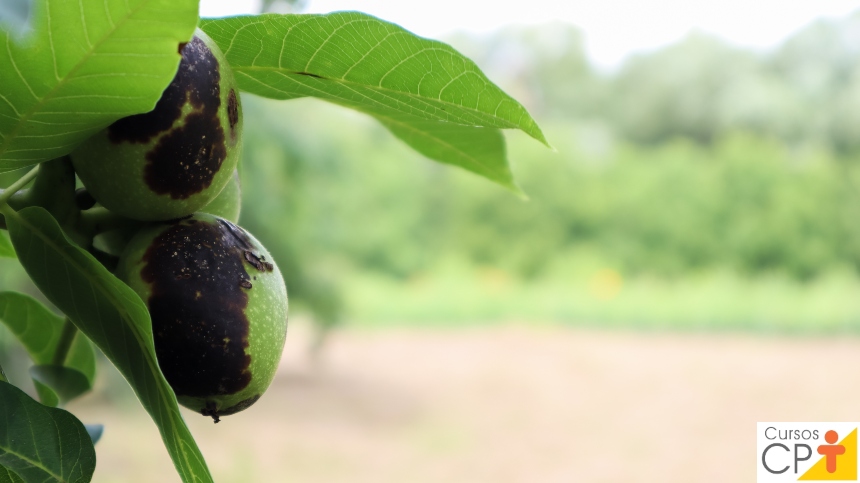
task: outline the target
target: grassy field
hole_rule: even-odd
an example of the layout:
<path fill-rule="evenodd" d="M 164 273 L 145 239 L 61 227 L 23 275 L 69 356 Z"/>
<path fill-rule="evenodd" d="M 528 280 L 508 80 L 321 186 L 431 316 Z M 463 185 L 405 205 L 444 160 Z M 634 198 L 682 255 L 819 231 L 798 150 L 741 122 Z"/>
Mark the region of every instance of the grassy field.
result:
<path fill-rule="evenodd" d="M 539 321 L 577 326 L 637 328 L 647 330 L 730 330 L 772 333 L 860 333 L 860 280 L 851 274 L 834 272 L 809 282 L 799 282 L 777 274 L 750 278 L 727 272 L 710 272 L 672 280 L 643 277 L 627 279 L 611 268 L 596 267 L 591 270 L 578 270 L 565 279 L 560 276 L 533 282 L 519 281 L 500 270 L 444 269 L 430 277 L 401 280 L 363 275 L 350 278 L 347 284 L 348 306 L 359 326 L 392 326 L 408 321 L 412 324 L 445 326 L 523 320 Z"/>
<path fill-rule="evenodd" d="M 727 271 L 685 275 L 676 279 L 644 277 L 626 278 L 609 266 L 584 258 L 580 260 L 560 261 L 554 273 L 540 280 L 523 281 L 498 268 L 474 269 L 456 265 L 443 266 L 425 276 L 399 279 L 363 272 L 345 272 L 341 278 L 348 325 L 358 327 L 393 327 L 402 326 L 447 327 L 502 324 L 506 322 L 529 320 L 536 324 L 602 328 L 681 331 L 735 331 L 777 334 L 860 334 L 860 278 L 848 271 L 833 271 L 807 282 L 801 282 L 776 273 L 766 276 L 750 277 Z M 15 287 L 39 295 L 23 279 L 16 261 L 0 259 L 0 287 Z M 295 306 L 290 311 L 301 314 L 302 306 Z"/>

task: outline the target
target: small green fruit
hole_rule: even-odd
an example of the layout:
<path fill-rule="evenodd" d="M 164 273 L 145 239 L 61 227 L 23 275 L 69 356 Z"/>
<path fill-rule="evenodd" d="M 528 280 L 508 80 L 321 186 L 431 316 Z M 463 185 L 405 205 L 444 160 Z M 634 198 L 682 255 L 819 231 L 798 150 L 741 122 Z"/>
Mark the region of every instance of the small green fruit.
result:
<path fill-rule="evenodd" d="M 203 208 L 199 211 L 226 219 L 234 223 L 238 222 L 241 211 L 241 186 L 238 171 L 234 171 L 234 174 L 230 182 L 224 188 L 218 196 Z"/>
<path fill-rule="evenodd" d="M 207 214 L 196 214 L 189 218 L 166 224 L 157 224 L 143 229 L 128 243 L 117 268 L 116 274 L 141 296 L 150 310 L 156 353 L 160 368 L 176 394 L 180 404 L 214 419 L 240 411 L 257 401 L 272 381 L 284 346 L 287 322 L 287 294 L 281 273 L 271 261 L 270 255 L 254 237 L 229 221 Z"/>
<path fill-rule="evenodd" d="M 105 208 L 133 219 L 151 221 L 175 219 L 192 214 L 212 201 L 231 180 L 241 149 L 242 116 L 238 88 L 226 59 L 213 41 L 198 29 L 190 42 L 180 46 L 182 59 L 175 77 L 151 112 L 121 119 L 84 142 L 71 156 L 75 170 L 91 195 Z"/>

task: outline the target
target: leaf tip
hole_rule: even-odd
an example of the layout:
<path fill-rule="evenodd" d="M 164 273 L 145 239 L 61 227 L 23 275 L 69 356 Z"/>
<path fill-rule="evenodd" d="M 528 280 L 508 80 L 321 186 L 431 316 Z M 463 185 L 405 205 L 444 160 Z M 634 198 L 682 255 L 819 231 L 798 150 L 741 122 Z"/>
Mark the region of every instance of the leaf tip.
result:
<path fill-rule="evenodd" d="M 526 125 L 522 125 L 518 128 L 531 137 L 547 147 L 551 149 L 555 149 L 548 141 L 546 137 L 540 127 L 534 119 L 529 116 Z"/>
<path fill-rule="evenodd" d="M 550 144 L 548 140 L 545 136 L 540 128 L 535 124 L 535 131 L 537 135 L 533 134 L 532 135 L 535 139 L 548 148 L 553 152 L 557 152 L 557 150 L 554 146 Z"/>
<path fill-rule="evenodd" d="M 506 188 L 516 196 L 522 201 L 527 202 L 525 201 L 530 201 L 530 198 L 515 182 L 512 181 L 502 184 Z"/>

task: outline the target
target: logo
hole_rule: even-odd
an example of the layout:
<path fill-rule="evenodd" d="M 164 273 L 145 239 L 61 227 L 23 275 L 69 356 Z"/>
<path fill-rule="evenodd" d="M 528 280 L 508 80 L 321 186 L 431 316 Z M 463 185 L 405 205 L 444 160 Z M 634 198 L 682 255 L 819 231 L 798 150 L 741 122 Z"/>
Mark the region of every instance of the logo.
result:
<path fill-rule="evenodd" d="M 858 481 L 857 446 L 857 434 L 860 423 L 757 423 L 757 483 L 771 483 L 795 481 Z"/>

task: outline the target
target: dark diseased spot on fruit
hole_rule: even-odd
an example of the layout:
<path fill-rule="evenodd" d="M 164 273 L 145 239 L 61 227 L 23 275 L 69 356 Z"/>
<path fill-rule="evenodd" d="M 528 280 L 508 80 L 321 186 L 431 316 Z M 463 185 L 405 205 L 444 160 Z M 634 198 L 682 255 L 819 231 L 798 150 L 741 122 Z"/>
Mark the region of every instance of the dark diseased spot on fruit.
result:
<path fill-rule="evenodd" d="M 206 86 L 203 91 L 210 91 L 212 84 L 217 90 L 219 78 L 217 70 L 217 60 L 202 40 L 194 36 L 191 42 L 179 44 L 182 57 L 178 70 L 173 80 L 163 93 L 155 107 L 151 112 L 126 117 L 113 123 L 108 130 L 109 139 L 115 143 L 127 142 L 134 143 L 145 143 L 157 135 L 170 129 L 181 116 L 183 106 L 188 102 L 190 97 L 200 103 L 200 95 L 195 93 L 202 86 Z M 212 73 L 216 74 L 213 79 L 208 78 Z M 216 101 L 220 103 L 220 98 L 216 97 Z M 211 72 L 214 65 L 215 72 Z"/>
<path fill-rule="evenodd" d="M 242 411 L 246 409 L 255 403 L 262 396 L 258 394 L 253 396 L 238 403 L 228 408 L 223 409 L 219 411 L 218 415 L 230 415 Z"/>
<path fill-rule="evenodd" d="M 227 154 L 222 131 L 220 125 L 214 125 L 205 112 L 195 112 L 187 115 L 182 125 L 168 132 L 146 156 L 147 163 L 144 169 L 144 178 L 148 186 L 156 193 L 169 195 L 174 199 L 185 199 L 207 188 L 218 171 Z"/>
<path fill-rule="evenodd" d="M 153 192 L 170 196 L 174 199 L 185 199 L 208 188 L 227 156 L 224 131 L 218 114 L 221 103 L 220 90 L 220 73 L 217 59 L 203 41 L 196 37 L 183 50 L 183 59 L 176 84 L 184 85 L 182 102 L 179 107 L 188 102 L 195 109 L 184 117 L 182 122 L 160 138 L 158 142 L 146 155 L 147 164 L 144 169 L 144 179 Z"/>
<path fill-rule="evenodd" d="M 231 141 L 235 143 L 237 139 L 236 126 L 239 121 L 239 111 L 238 100 L 234 89 L 231 89 L 228 98 L 228 108 L 227 106 L 228 119 L 231 131 Z"/>
<path fill-rule="evenodd" d="M 245 262 L 246 261 L 259 271 L 264 272 L 271 272 L 274 268 L 272 264 L 265 261 L 265 257 L 259 256 L 255 254 L 250 250 L 246 250 L 244 253 Z"/>
<path fill-rule="evenodd" d="M 250 279 L 244 265 L 244 246 L 237 245 L 237 238 L 220 223 L 192 222 L 188 220 L 171 225 L 155 238 L 143 257 L 144 264 L 140 277 L 150 286 L 151 294 L 147 302 L 151 314 L 156 352 L 161 369 L 177 395 L 203 398 L 236 393 L 249 385 L 252 376 L 248 369 L 252 358 L 247 354 L 249 322 L 245 313 L 249 296 L 236 281 Z"/>
<path fill-rule="evenodd" d="M 185 199 L 209 187 L 227 155 L 224 132 L 218 115 L 221 104 L 220 89 L 220 72 L 217 58 L 201 39 L 195 37 L 181 49 L 182 59 L 176 76 L 162 95 L 154 110 L 147 113 L 124 118 L 114 123 L 108 130 L 109 139 L 114 143 L 147 143 L 159 135 L 158 142 L 146 154 L 146 164 L 144 170 L 144 180 L 153 192 L 169 196 L 174 199 Z M 183 109 L 187 109 L 183 117 Z"/>
<path fill-rule="evenodd" d="M 249 280 L 245 279 L 241 279 L 239 283 L 240 287 L 248 289 L 250 289 L 252 288 L 252 284 Z"/>
<path fill-rule="evenodd" d="M 253 244 L 251 243 L 250 239 L 245 231 L 230 221 L 219 218 L 218 217 L 217 222 L 221 228 L 228 236 L 232 238 L 234 243 L 245 250 L 249 250 L 253 248 Z"/>
<path fill-rule="evenodd" d="M 180 54 L 182 54 L 182 52 L 187 44 L 187 42 L 182 42 L 178 44 L 178 48 L 177 52 Z"/>
<path fill-rule="evenodd" d="M 213 422 L 217 424 L 220 420 L 220 414 L 215 403 L 211 401 L 207 402 L 205 407 L 201 411 L 202 416 L 209 416 L 213 418 Z"/>

